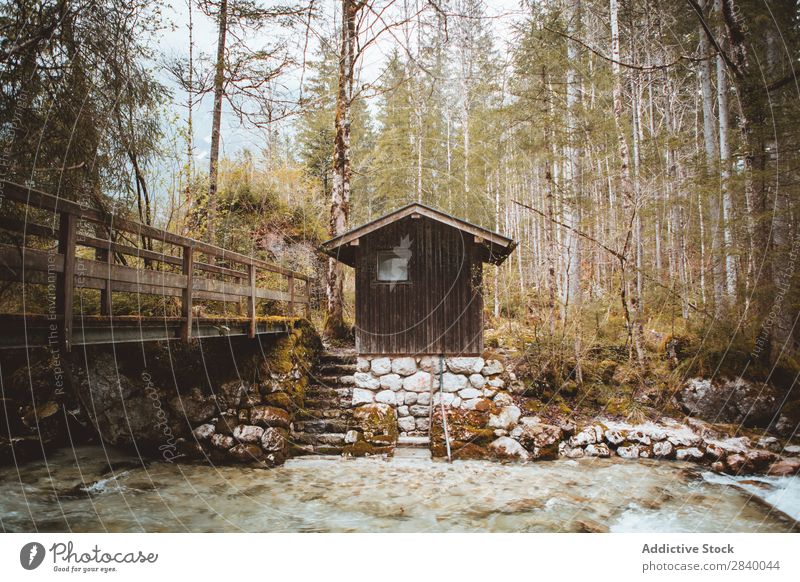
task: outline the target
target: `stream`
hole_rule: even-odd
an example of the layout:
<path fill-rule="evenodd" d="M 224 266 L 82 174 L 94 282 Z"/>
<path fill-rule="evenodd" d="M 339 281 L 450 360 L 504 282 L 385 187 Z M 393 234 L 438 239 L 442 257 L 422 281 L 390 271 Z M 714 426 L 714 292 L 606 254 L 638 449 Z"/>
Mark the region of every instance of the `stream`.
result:
<path fill-rule="evenodd" d="M 411 459 L 352 459 L 311 457 L 291 459 L 284 466 L 270 470 L 241 467 L 145 462 L 122 451 L 96 446 L 58 450 L 42 460 L 0 469 L 0 525 L 5 532 L 94 532 L 185 532 L 237 531 L 256 532 L 579 532 L 797 532 L 800 515 L 800 477 L 750 477 L 731 478 L 688 463 L 641 460 L 599 459 L 563 460 L 520 465 L 479 461 L 445 462 Z"/>

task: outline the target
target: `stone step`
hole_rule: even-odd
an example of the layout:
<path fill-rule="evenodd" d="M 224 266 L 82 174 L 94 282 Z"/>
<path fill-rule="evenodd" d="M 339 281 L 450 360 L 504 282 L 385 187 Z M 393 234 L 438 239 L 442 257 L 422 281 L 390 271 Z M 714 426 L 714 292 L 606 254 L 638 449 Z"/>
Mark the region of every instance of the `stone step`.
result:
<path fill-rule="evenodd" d="M 295 422 L 299 422 L 311 420 L 332 419 L 347 418 L 351 415 L 349 409 L 339 408 L 334 409 L 326 409 L 299 410 L 295 415 Z"/>
<path fill-rule="evenodd" d="M 348 351 L 334 352 L 326 351 L 321 354 L 319 358 L 320 364 L 355 364 L 357 357 L 354 351 Z"/>
<path fill-rule="evenodd" d="M 346 433 L 348 429 L 348 420 L 340 418 L 338 419 L 325 419 L 301 421 L 294 423 L 294 428 L 296 432 L 307 433 Z"/>
<path fill-rule="evenodd" d="M 337 388 L 326 386 L 313 385 L 308 387 L 305 392 L 306 398 L 348 398 L 352 396 L 352 391 L 347 388 Z"/>
<path fill-rule="evenodd" d="M 316 372 L 320 375 L 336 375 L 340 376 L 347 375 L 351 375 L 356 374 L 357 368 L 355 363 L 327 363 L 318 365 Z"/>
<path fill-rule="evenodd" d="M 340 386 L 355 386 L 355 378 L 351 375 L 321 375 L 315 377 L 315 381 L 320 385 L 329 387 Z"/>
<path fill-rule="evenodd" d="M 316 446 L 325 445 L 335 445 L 340 446 L 345 444 L 345 433 L 316 433 L 294 432 L 290 436 L 290 438 L 294 444 L 308 444 Z"/>
<path fill-rule="evenodd" d="M 430 438 L 424 435 L 416 436 L 408 435 L 398 436 L 397 445 L 398 447 L 419 448 L 426 448 L 430 446 Z"/>
<path fill-rule="evenodd" d="M 314 454 L 321 455 L 342 455 L 344 448 L 343 446 L 327 445 L 314 446 Z"/>
<path fill-rule="evenodd" d="M 399 459 L 428 460 L 432 459 L 431 451 L 429 449 L 414 447 L 396 447 L 393 454 L 394 459 Z"/>
<path fill-rule="evenodd" d="M 345 409 L 351 406 L 351 399 L 331 398 L 306 398 L 304 402 L 304 409 L 308 410 L 321 409 Z"/>

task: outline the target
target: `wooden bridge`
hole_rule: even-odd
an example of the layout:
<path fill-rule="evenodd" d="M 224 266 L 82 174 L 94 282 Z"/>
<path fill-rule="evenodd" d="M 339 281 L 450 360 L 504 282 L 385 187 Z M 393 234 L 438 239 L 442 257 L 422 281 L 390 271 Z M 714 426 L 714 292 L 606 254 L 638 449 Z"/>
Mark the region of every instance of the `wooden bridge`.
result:
<path fill-rule="evenodd" d="M 285 304 L 282 315 L 293 316 L 296 309 L 309 307 L 309 278 L 303 274 L 248 256 L 97 210 L 87 204 L 64 199 L 8 181 L 0 182 L 0 235 L 11 243 L 0 243 L 0 280 L 23 284 L 20 313 L 0 314 L 0 348 L 57 345 L 69 351 L 75 345 L 157 340 L 189 340 L 193 338 L 281 333 L 287 330 L 285 319 L 257 316 L 258 303 L 263 300 Z M 114 314 L 114 292 L 175 299 L 175 313 L 158 316 Z M 84 290 L 99 290 L 99 307 L 94 314 L 75 307 L 76 295 Z M 222 302 L 225 315 L 213 317 L 202 316 L 194 301 Z M 39 290 L 36 303 L 44 306 L 44 313 L 29 313 L 31 285 Z M 12 203 L 23 212 L 10 212 Z M 229 303 L 235 304 L 227 316 Z M 25 218 L 11 218 L 15 214 Z"/>

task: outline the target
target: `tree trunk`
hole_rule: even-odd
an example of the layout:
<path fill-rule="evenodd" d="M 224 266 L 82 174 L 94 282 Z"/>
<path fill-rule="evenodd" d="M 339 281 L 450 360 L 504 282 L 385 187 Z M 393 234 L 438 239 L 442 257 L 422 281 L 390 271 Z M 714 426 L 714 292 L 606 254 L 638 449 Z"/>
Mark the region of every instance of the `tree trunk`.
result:
<path fill-rule="evenodd" d="M 206 239 L 213 244 L 215 240 L 215 225 L 217 210 L 217 200 L 218 170 L 220 143 L 221 117 L 224 92 L 225 53 L 227 29 L 227 0 L 221 0 L 219 5 L 218 22 L 218 39 L 214 81 L 214 100 L 210 151 L 209 182 L 208 197 L 206 215 Z"/>
<path fill-rule="evenodd" d="M 346 231 L 349 217 L 351 170 L 351 142 L 350 138 L 351 126 L 351 108 L 353 95 L 356 25 L 356 16 L 361 6 L 352 0 L 342 0 L 342 17 L 338 88 L 336 104 L 334 149 L 333 158 L 333 174 L 331 196 L 330 233 L 332 237 L 338 236 Z M 347 336 L 348 331 L 344 321 L 343 290 L 344 271 L 341 263 L 331 257 L 328 261 L 327 282 L 327 315 L 324 332 L 326 337 L 340 339 Z"/>

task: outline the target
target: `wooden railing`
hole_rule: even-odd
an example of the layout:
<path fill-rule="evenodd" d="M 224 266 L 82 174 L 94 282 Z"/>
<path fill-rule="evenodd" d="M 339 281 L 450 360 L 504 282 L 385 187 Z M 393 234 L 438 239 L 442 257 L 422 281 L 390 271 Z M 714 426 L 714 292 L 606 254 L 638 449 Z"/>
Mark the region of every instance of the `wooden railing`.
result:
<path fill-rule="evenodd" d="M 309 278 L 303 274 L 251 257 L 187 237 L 102 212 L 83 204 L 55 196 L 7 181 L 0 181 L 0 222 L 0 229 L 22 236 L 17 244 L 0 244 L 0 280 L 54 286 L 54 298 L 49 297 L 51 319 L 60 323 L 62 341 L 68 351 L 72 347 L 73 303 L 76 288 L 100 290 L 100 314 L 112 316 L 112 292 L 123 292 L 179 297 L 182 322 L 180 337 L 187 342 L 191 338 L 195 299 L 239 303 L 246 302 L 250 338 L 255 336 L 257 327 L 256 309 L 258 300 L 287 301 L 290 316 L 298 306 L 309 307 Z M 53 226 L 9 217 L 8 201 L 48 211 Z M 27 238 L 31 236 L 58 241 L 52 250 L 27 247 Z M 269 275 L 286 283 L 285 289 L 275 289 L 284 285 L 259 286 L 258 279 Z M 94 259 L 75 254 L 80 247 L 94 249 Z M 140 240 L 149 240 L 151 249 L 134 246 Z M 142 267 L 130 267 L 117 262 L 140 262 Z M 128 244 L 119 242 L 127 234 Z M 103 236 L 95 236 L 100 232 L 108 233 Z"/>

